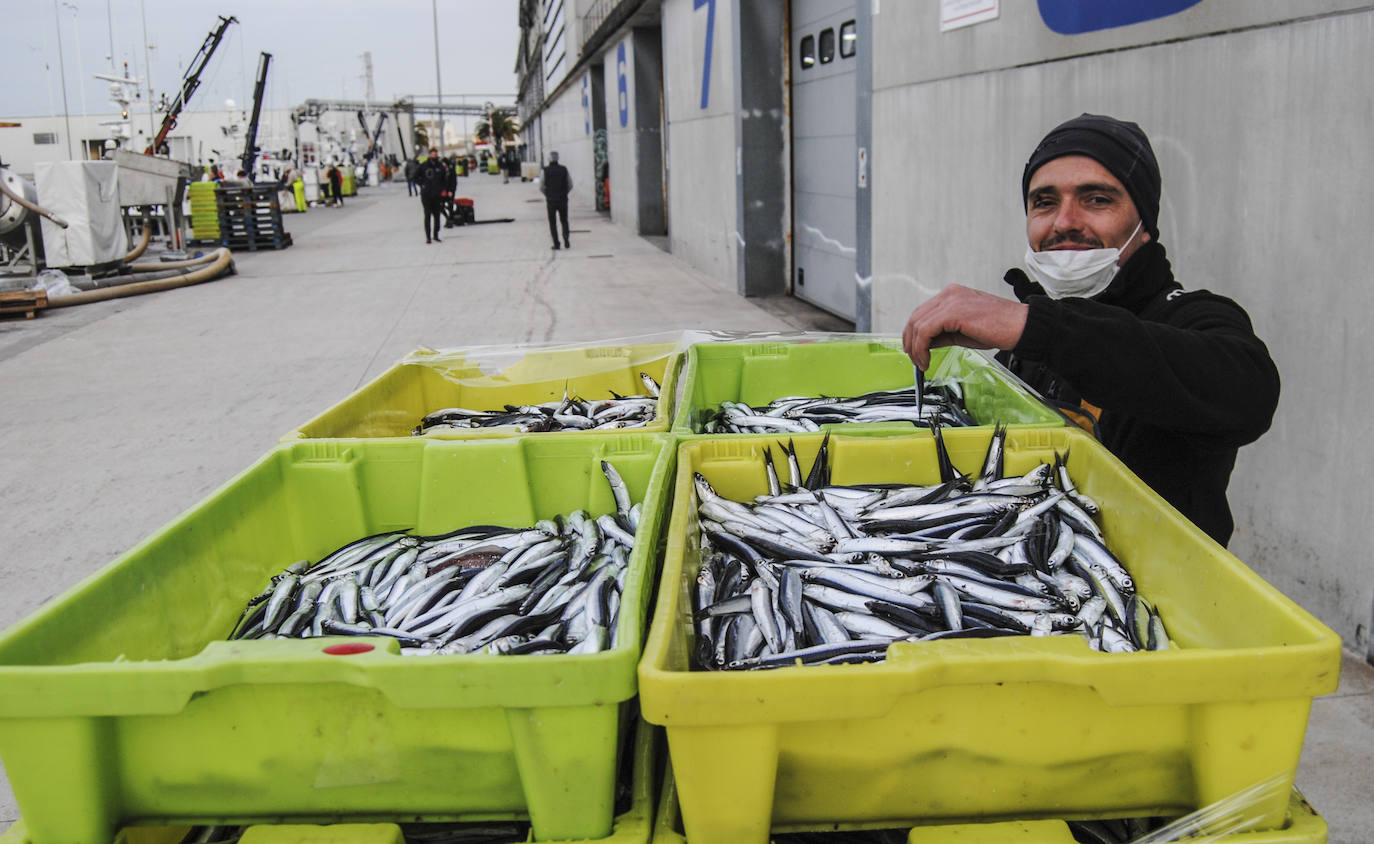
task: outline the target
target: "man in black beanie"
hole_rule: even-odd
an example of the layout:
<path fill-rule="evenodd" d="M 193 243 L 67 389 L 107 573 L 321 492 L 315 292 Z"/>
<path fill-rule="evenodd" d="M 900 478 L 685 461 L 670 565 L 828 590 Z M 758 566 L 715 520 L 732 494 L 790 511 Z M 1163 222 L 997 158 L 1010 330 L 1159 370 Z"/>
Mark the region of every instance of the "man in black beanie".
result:
<path fill-rule="evenodd" d="M 1223 546 L 1235 528 L 1225 493 L 1239 447 L 1254 441 L 1269 428 L 1279 396 L 1279 375 L 1264 343 L 1255 335 L 1246 312 L 1232 300 L 1206 291 L 1186 291 L 1175 281 L 1158 232 L 1161 174 L 1148 139 L 1137 124 L 1085 113 L 1054 128 L 1031 154 L 1020 185 L 1027 216 L 1026 270 L 1012 269 L 1004 276 L 1019 302 L 954 284 L 913 311 L 904 332 L 904 347 L 917 366 L 927 367 L 931 348 L 953 344 L 1002 350 L 999 359 L 1053 403 L 1069 410 L 1139 477 Z"/>

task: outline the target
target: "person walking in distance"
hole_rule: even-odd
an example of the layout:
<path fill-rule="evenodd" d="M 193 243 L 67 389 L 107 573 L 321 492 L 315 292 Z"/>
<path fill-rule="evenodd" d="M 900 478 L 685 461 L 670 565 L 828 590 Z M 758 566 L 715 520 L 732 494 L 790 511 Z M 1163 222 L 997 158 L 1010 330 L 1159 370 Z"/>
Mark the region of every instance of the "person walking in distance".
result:
<path fill-rule="evenodd" d="M 439 241 L 439 232 L 446 175 L 445 169 L 439 157 L 437 147 L 431 147 L 427 158 L 417 166 L 415 173 L 415 180 L 420 189 L 420 193 L 424 214 L 426 243 Z"/>
<path fill-rule="evenodd" d="M 552 248 L 557 251 L 560 247 L 557 223 L 561 217 L 562 243 L 564 248 L 570 248 L 568 216 L 568 197 L 572 188 L 572 182 L 568 169 L 559 163 L 559 154 L 555 151 L 550 153 L 550 163 L 544 168 L 540 188 L 545 197 L 550 231 L 553 243 Z"/>
<path fill-rule="evenodd" d="M 407 182 L 409 196 L 414 196 L 418 193 L 415 179 L 415 173 L 418 167 L 418 162 L 412 158 L 408 158 L 405 162 L 403 170 L 405 178 Z"/>

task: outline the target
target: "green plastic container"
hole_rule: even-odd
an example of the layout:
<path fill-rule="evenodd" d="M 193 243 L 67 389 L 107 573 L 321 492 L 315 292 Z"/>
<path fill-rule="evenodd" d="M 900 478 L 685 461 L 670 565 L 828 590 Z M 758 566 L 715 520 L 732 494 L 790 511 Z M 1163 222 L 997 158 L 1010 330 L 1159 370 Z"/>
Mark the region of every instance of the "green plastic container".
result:
<path fill-rule="evenodd" d="M 908 844 L 1077 844 L 1064 820 L 1042 820 L 944 824 L 912 827 L 908 836 Z M 1276 829 L 1235 834 L 1225 839 L 1228 844 L 1324 844 L 1327 840 L 1327 823 L 1295 788 L 1290 794 L 1283 825 Z M 666 772 L 654 827 L 653 844 L 689 844 L 684 834 L 671 768 Z M 775 829 L 772 833 L 807 831 L 803 829 Z M 877 824 L 866 828 L 893 828 Z"/>
<path fill-rule="evenodd" d="M 854 396 L 876 390 L 914 386 L 913 365 L 894 338 L 891 342 L 853 341 L 805 343 L 723 343 L 693 344 L 687 354 L 682 376 L 682 392 L 671 430 L 680 435 L 701 433 L 703 424 L 724 400 L 760 406 L 784 396 Z M 964 389 L 966 406 L 980 426 L 1001 422 L 1015 427 L 1061 427 L 1066 423 L 1061 415 L 1038 400 L 1026 386 L 978 352 L 960 347 L 933 349 L 929 378 L 958 378 Z M 910 433 L 914 427 L 906 422 L 828 424 L 820 427 L 837 433 L 865 429 Z"/>
<path fill-rule="evenodd" d="M 481 442 L 414 440 L 305 442 L 279 447 L 187 513 L 0 637 L 0 753 L 34 844 L 107 841 L 124 824 L 307 822 L 404 818 L 450 820 L 529 816 L 539 839 L 604 837 L 611 829 L 616 754 L 626 702 L 633 698 L 656 549 L 675 455 L 670 437 L 649 435 L 553 436 Z M 400 656 L 394 640 L 360 639 L 376 649 L 343 657 L 323 652 L 332 640 L 224 641 L 246 601 L 291 561 L 318 558 L 351 539 L 385 530 L 411 528 L 428 534 L 479 522 L 523 525 L 583 507 L 594 515 L 614 511 L 614 500 L 599 468 L 603 458 L 614 464 L 645 511 L 625 584 L 615 650 L 587 656 Z"/>
<path fill-rule="evenodd" d="M 282 438 L 283 442 L 305 439 L 364 437 L 408 437 L 426 414 L 452 406 L 483 410 L 560 400 L 566 391 L 588 399 L 609 398 L 612 391 L 621 395 L 643 395 L 646 390 L 638 374 L 645 371 L 661 385 L 656 418 L 636 432 L 652 433 L 669 431 L 679 359 L 676 343 L 660 344 L 537 349 L 516 357 L 497 371 L 479 364 L 462 351 L 437 354 L 427 360 L 424 352 L 414 352 L 407 362 L 399 363 L 348 397 Z M 515 427 L 500 427 L 435 431 L 424 435 L 428 438 L 445 439 L 509 438 L 521 435 Z M 605 436 L 606 431 L 558 432 L 576 436 Z"/>
<path fill-rule="evenodd" d="M 1341 659 L 1340 638 L 1193 526 L 1082 430 L 1063 428 L 1012 430 L 1007 439 L 1006 470 L 1019 474 L 1067 449 L 1074 482 L 1103 507 L 1102 529 L 1146 597 L 1159 607 L 1176 647 L 1164 652 L 1105 654 L 1090 651 L 1078 635 L 893 644 L 884 663 L 732 672 L 691 671 L 690 588 L 700 563 L 693 472 L 701 472 L 723 496 L 740 501 L 767 490 L 761 452 L 771 441 L 754 437 L 698 437 L 680 445 L 674 507 L 656 609 L 640 668 L 640 704 L 645 720 L 666 726 L 687 833 L 696 841 L 762 843 L 777 826 L 884 821 L 890 826 L 943 820 L 1180 815 L 1216 801 L 1273 774 L 1294 777 L 1313 697 L 1336 690 Z M 832 436 L 830 443 L 834 483 L 937 481 L 933 438 L 924 432 L 889 438 Z M 946 430 L 945 441 L 959 470 L 978 470 L 991 432 L 967 428 Z M 805 471 L 820 446 L 821 434 L 793 437 Z M 1261 806 L 1268 828 L 1282 824 L 1283 804 Z"/>
<path fill-rule="evenodd" d="M 658 729 L 638 720 L 632 747 L 630 801 L 628 808 L 615 817 L 610 834 L 603 838 L 547 842 L 543 844 L 648 844 L 653 834 L 655 804 L 659 799 L 660 744 L 661 740 Z M 343 825 L 258 825 L 249 828 L 241 840 L 246 844 L 404 844 L 401 827 L 395 823 L 354 824 Z M 124 827 L 115 836 L 112 844 L 180 844 L 189 830 L 188 826 L 174 827 Z M 22 820 L 0 837 L 0 844 L 35 844 Z"/>

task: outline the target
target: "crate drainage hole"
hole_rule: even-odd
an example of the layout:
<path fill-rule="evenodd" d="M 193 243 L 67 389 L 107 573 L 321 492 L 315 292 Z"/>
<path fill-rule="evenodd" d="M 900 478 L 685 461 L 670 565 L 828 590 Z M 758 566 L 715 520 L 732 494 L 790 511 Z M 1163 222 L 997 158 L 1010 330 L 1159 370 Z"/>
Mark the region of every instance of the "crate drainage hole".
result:
<path fill-rule="evenodd" d="M 323 652 L 330 655 L 350 655 L 368 652 L 374 650 L 374 646 L 370 644 L 360 643 L 343 643 L 324 647 Z"/>

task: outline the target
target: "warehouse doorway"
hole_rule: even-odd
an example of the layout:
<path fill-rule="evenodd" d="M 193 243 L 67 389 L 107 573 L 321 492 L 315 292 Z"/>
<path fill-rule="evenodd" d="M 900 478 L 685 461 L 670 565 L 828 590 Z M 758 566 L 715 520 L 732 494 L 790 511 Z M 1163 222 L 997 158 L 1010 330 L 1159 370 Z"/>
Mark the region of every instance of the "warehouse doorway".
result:
<path fill-rule="evenodd" d="M 793 248 L 793 295 L 853 322 L 856 317 L 856 73 L 859 42 L 854 0 L 792 0 L 789 41 L 791 94 Z"/>

